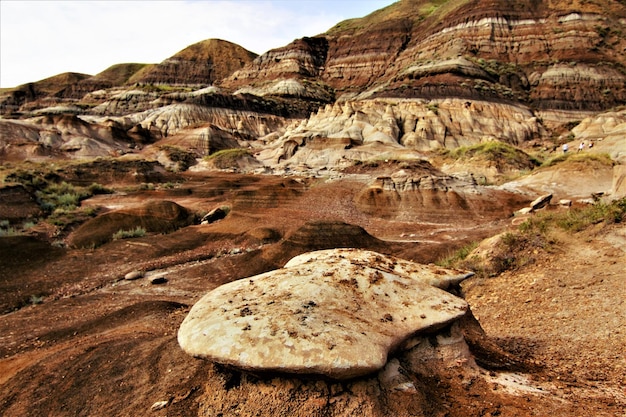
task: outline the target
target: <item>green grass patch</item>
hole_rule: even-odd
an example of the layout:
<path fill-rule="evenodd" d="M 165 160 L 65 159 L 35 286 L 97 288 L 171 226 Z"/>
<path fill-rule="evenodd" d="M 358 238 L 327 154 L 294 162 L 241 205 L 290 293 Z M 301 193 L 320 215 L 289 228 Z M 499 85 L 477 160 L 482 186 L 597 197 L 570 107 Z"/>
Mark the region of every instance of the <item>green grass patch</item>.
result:
<path fill-rule="evenodd" d="M 136 229 L 126 230 L 120 230 L 113 234 L 112 238 L 115 240 L 132 238 L 141 237 L 145 236 L 146 232 L 145 228 L 139 227 L 134 228 Z"/>
<path fill-rule="evenodd" d="M 487 159 L 492 160 L 504 159 L 511 160 L 517 160 L 522 155 L 532 160 L 532 157 L 516 147 L 500 141 L 490 141 L 466 147 L 460 147 L 449 151 L 449 155 L 455 158 L 468 158 L 478 156 L 483 156 Z M 535 160 L 535 164 L 539 164 L 539 160 Z"/>
<path fill-rule="evenodd" d="M 578 164 L 586 166 L 604 166 L 613 166 L 615 163 L 608 154 L 604 153 L 586 152 L 587 151 L 578 152 L 574 151 L 560 154 L 543 162 L 542 167 L 551 167 L 556 165 L 565 163 L 575 165 L 573 164 Z"/>
<path fill-rule="evenodd" d="M 531 169 L 541 165 L 541 161 L 537 158 L 512 145 L 499 141 L 490 141 L 470 146 L 465 146 L 453 149 L 445 149 L 440 152 L 445 156 L 454 159 L 464 160 L 475 159 L 494 162 L 497 168 L 501 169 L 506 166 L 510 166 L 519 169 Z"/>
<path fill-rule="evenodd" d="M 557 227 L 568 232 L 579 232 L 584 230 L 593 225 L 601 223 L 607 224 L 622 223 L 626 218 L 626 197 L 610 203 L 598 202 L 590 206 L 572 208 L 566 211 L 561 211 L 538 213 L 528 219 L 524 222 L 520 224 L 519 229 L 521 233 L 538 233 L 545 234 L 552 228 Z"/>
<path fill-rule="evenodd" d="M 247 158 L 252 156 L 249 150 L 241 148 L 235 148 L 231 149 L 227 149 L 218 151 L 203 158 L 213 163 L 217 168 L 224 169 L 230 168 L 236 166 L 238 161 L 244 158 Z"/>

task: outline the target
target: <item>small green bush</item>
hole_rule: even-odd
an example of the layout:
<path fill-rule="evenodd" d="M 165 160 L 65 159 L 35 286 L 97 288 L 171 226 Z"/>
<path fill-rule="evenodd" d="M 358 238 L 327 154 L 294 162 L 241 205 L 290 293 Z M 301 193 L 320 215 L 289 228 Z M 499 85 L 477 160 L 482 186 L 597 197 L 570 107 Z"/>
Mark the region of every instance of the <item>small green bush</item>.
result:
<path fill-rule="evenodd" d="M 109 194 L 113 194 L 113 190 L 109 189 L 102 185 L 98 183 L 93 183 L 87 188 L 90 194 L 92 195 Z"/>
<path fill-rule="evenodd" d="M 42 303 L 44 297 L 42 296 L 35 295 L 31 295 L 29 299 L 29 303 L 33 305 L 37 305 Z"/>
<path fill-rule="evenodd" d="M 592 225 L 601 223 L 608 224 L 621 223 L 626 217 L 626 197 L 610 203 L 598 202 L 592 205 L 580 208 L 572 208 L 566 211 L 558 212 L 554 212 L 538 213 L 519 225 L 520 232 L 527 233 L 547 233 L 550 227 L 557 227 L 565 231 L 572 232 L 579 232 L 587 228 Z"/>

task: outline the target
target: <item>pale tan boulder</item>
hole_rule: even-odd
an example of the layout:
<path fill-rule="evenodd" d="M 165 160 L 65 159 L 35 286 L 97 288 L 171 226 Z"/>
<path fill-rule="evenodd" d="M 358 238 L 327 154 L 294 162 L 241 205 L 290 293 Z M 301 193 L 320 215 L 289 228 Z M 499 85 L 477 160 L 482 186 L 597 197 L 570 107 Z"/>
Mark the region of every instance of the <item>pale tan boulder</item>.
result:
<path fill-rule="evenodd" d="M 382 369 L 386 364 L 388 355 L 414 334 L 437 329 L 463 316 L 468 308 L 465 301 L 432 285 L 446 286 L 461 279 L 462 273 L 424 266 L 370 252 L 341 249 L 336 251 L 323 251 L 294 258 L 284 268 L 226 284 L 205 295 L 192 309 L 181 325 L 178 335 L 179 344 L 188 354 L 251 371 L 275 371 L 300 374 L 316 374 L 338 379 L 346 379 L 367 374 Z"/>

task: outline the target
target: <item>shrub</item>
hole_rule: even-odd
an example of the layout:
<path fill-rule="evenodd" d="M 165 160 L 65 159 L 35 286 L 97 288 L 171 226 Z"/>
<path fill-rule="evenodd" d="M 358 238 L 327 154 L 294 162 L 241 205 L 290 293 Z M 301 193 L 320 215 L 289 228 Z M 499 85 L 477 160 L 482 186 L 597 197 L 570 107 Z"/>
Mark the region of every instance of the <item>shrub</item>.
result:
<path fill-rule="evenodd" d="M 30 304 L 34 305 L 41 304 L 43 301 L 44 296 L 31 295 L 29 299 Z"/>
<path fill-rule="evenodd" d="M 180 171 L 186 171 L 188 168 L 196 163 L 196 156 L 194 153 L 190 152 L 178 147 L 174 146 L 165 145 L 158 148 L 166 153 L 168 158 L 173 162 L 178 163 L 177 170 Z"/>
<path fill-rule="evenodd" d="M 94 194 L 87 189 L 76 187 L 66 182 L 62 182 L 60 183 L 52 183 L 40 190 L 36 192 L 40 207 L 45 211 L 49 213 L 53 212 L 57 209 L 68 210 L 75 210 L 82 200 L 86 199 L 92 196 Z"/>
<path fill-rule="evenodd" d="M 108 194 L 112 194 L 113 190 L 109 189 L 98 183 L 92 183 L 87 189 L 91 195 Z"/>

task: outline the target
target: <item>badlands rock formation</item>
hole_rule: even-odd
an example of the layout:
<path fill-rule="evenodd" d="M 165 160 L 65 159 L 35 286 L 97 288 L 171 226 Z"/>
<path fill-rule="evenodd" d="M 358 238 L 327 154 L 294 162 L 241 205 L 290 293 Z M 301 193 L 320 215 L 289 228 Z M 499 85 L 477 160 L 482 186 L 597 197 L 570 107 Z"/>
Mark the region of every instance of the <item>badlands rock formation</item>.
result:
<path fill-rule="evenodd" d="M 515 226 L 531 216 L 589 213 L 582 206 L 626 195 L 625 147 L 626 103 L 626 5 L 618 0 L 401 0 L 367 16 L 341 22 L 327 32 L 299 39 L 257 57 L 240 47 L 221 40 L 204 40 L 157 64 L 115 64 L 95 76 L 69 72 L 0 92 L 0 233 L 0 415 L 121 415 L 346 417 L 431 416 L 616 416 L 625 410 L 623 354 L 623 250 L 626 245 L 622 205 L 593 205 L 595 222 L 584 231 L 543 236 L 543 219 L 517 240 Z M 478 247 L 477 259 L 464 259 L 477 276 L 401 260 L 429 263 L 460 255 L 475 243 L 494 235 L 500 236 Z M 540 212 L 512 218 L 512 214 L 545 193 L 554 197 Z M 145 228 L 146 236 L 111 240 L 114 233 Z M 216 207 L 228 214 L 198 225 L 200 217 Z"/>
<path fill-rule="evenodd" d="M 179 344 L 189 354 L 250 371 L 261 372 L 275 371 L 300 374 L 319 374 L 338 379 L 348 379 L 380 370 L 385 366 L 389 354 L 399 348 L 409 337 L 419 333 L 430 333 L 463 316 L 468 308 L 463 300 L 440 289 L 457 283 L 473 274 L 414 263 L 366 251 L 346 249 L 336 249 L 304 254 L 292 259 L 281 269 L 226 284 L 205 295 L 192 309 L 181 325 L 178 335 Z"/>
<path fill-rule="evenodd" d="M 300 39 L 257 57 L 237 45 L 215 39 L 198 42 L 157 65 L 129 64 L 115 65 L 95 76 L 61 75 L 2 92 L 0 112 L 38 129 L 38 114 L 74 114 L 97 130 L 109 125 L 122 130 L 131 146 L 110 142 L 120 135 L 92 135 L 91 139 L 62 137 L 62 143 L 55 139 L 54 126 L 47 127 L 45 134 L 29 133 L 29 143 L 17 151 L 3 139 L 2 148 L 5 154 L 37 158 L 61 151 L 64 156 L 103 156 L 136 151 L 143 146 L 179 133 L 195 137 L 195 143 L 207 138 L 199 128 L 227 132 L 233 140 L 229 147 L 255 148 L 261 162 L 271 168 L 293 157 L 286 168 L 339 166 L 355 159 L 368 158 L 386 152 L 424 151 L 470 145 L 494 138 L 517 146 L 559 135 L 567 124 L 626 103 L 625 48 L 626 7 L 617 1 L 539 3 L 528 0 L 514 2 L 479 0 L 456 2 L 433 2 L 422 0 L 402 0 L 363 18 L 341 22 L 326 33 Z M 20 136 L 24 125 L 9 124 L 2 127 L 7 137 Z M 195 144 L 185 146 L 203 156 Z M 209 146 L 210 153 L 221 149 Z"/>
<path fill-rule="evenodd" d="M 286 47 L 268 52 L 224 81 L 224 85 L 237 86 L 282 78 L 314 77 L 340 91 L 367 91 L 367 95 L 382 96 L 435 98 L 453 96 L 471 99 L 500 99 L 526 102 L 543 109 L 606 109 L 625 101 L 624 74 L 619 69 L 625 66 L 623 51 L 626 44 L 622 30 L 626 14 L 623 4 L 613 1 L 581 4 L 561 1 L 546 3 L 523 1 L 514 3 L 486 1 L 436 2 L 406 0 L 395 3 L 364 18 L 341 22 L 325 34 L 296 41 Z"/>

